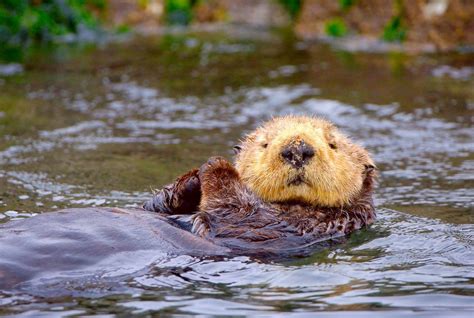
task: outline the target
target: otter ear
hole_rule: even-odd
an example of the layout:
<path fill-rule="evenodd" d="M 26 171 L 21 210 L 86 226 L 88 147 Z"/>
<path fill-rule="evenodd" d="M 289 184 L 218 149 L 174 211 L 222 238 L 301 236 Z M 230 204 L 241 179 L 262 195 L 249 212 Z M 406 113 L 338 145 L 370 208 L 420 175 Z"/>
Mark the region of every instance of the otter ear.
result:
<path fill-rule="evenodd" d="M 239 154 L 242 149 L 243 148 L 239 145 L 235 145 L 233 148 L 234 153 L 235 155 Z"/>

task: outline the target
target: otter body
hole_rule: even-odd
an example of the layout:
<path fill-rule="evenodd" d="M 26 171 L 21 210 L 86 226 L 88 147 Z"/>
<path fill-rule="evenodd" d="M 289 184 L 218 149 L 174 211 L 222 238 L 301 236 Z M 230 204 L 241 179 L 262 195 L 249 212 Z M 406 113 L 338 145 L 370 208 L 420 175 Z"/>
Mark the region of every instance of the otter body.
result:
<path fill-rule="evenodd" d="M 295 248 L 334 237 L 343 236 L 372 223 L 376 219 L 372 197 L 375 179 L 374 163 L 365 149 L 353 143 L 328 122 L 319 118 L 290 116 L 274 119 L 246 137 L 237 148 L 235 166 L 221 157 L 214 157 L 198 169 L 190 171 L 159 191 L 152 199 L 144 204 L 144 209 L 170 215 L 186 213 L 192 214 L 191 232 L 218 244 L 229 247 L 280 249 L 284 247 Z"/>

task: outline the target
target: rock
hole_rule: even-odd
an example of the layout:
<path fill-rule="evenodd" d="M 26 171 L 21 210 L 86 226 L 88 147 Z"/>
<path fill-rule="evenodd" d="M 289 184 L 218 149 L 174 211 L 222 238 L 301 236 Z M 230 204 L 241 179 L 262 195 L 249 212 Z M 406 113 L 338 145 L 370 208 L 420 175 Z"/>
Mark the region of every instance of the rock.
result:
<path fill-rule="evenodd" d="M 422 51 L 433 46 L 440 50 L 450 50 L 462 45 L 474 45 L 474 1 L 465 0 L 360 0 L 355 2 L 347 8 L 341 8 L 339 1 L 327 0 L 307 0 L 303 2 L 303 6 L 295 27 L 296 34 L 305 39 L 313 39 L 326 36 L 325 31 L 326 22 L 335 18 L 341 18 L 347 26 L 353 33 L 373 39 L 381 39 L 386 27 L 394 17 L 400 16 L 402 29 L 406 33 L 404 44 L 412 50 L 418 48 Z"/>
<path fill-rule="evenodd" d="M 228 17 L 228 21 L 232 23 L 242 24 L 257 27 L 281 27 L 291 25 L 291 19 L 289 15 L 282 6 L 277 3 L 277 1 L 259 0 L 224 0 L 221 1 L 227 10 Z"/>

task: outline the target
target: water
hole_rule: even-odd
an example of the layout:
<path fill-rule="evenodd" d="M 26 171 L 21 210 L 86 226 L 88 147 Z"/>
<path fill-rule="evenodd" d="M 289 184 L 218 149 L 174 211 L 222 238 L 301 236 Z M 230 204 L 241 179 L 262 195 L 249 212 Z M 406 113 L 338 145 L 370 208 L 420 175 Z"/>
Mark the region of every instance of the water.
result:
<path fill-rule="evenodd" d="M 300 43 L 291 38 L 270 33 L 215 32 L 166 35 L 95 46 L 63 46 L 31 50 L 23 58 L 3 61 L 0 70 L 0 223 L 8 222 L 65 207 L 90 206 L 137 206 L 151 195 L 150 189 L 162 186 L 189 169 L 199 165 L 212 155 L 232 156 L 232 147 L 242 135 L 272 116 L 291 113 L 320 115 L 332 120 L 344 131 L 371 151 L 380 170 L 380 178 L 376 198 L 379 218 L 375 225 L 352 235 L 348 242 L 318 251 L 312 256 L 283 262 L 266 262 L 245 257 L 227 258 L 194 258 L 189 256 L 147 255 L 124 261 L 84 279 L 50 281 L 34 292 L 0 292 L 0 314 L 17 314 L 21 316 L 59 316 L 113 313 L 122 316 L 156 313 L 168 314 L 312 316 L 315 312 L 330 316 L 378 317 L 382 313 L 395 317 L 469 316 L 474 309 L 474 196 L 473 192 L 474 160 L 473 126 L 474 94 L 474 54 L 425 55 L 411 56 L 402 54 L 349 53 L 335 50 L 326 45 Z"/>

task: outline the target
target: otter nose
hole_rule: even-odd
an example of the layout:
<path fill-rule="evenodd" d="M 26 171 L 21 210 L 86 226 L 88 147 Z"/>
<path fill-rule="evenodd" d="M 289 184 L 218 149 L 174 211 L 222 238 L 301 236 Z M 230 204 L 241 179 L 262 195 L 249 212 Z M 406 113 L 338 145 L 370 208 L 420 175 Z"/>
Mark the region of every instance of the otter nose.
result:
<path fill-rule="evenodd" d="M 303 141 L 297 144 L 291 144 L 285 147 L 280 153 L 283 159 L 292 166 L 296 168 L 300 168 L 307 164 L 312 157 L 313 157 L 315 153 L 313 148 L 309 145 Z"/>

